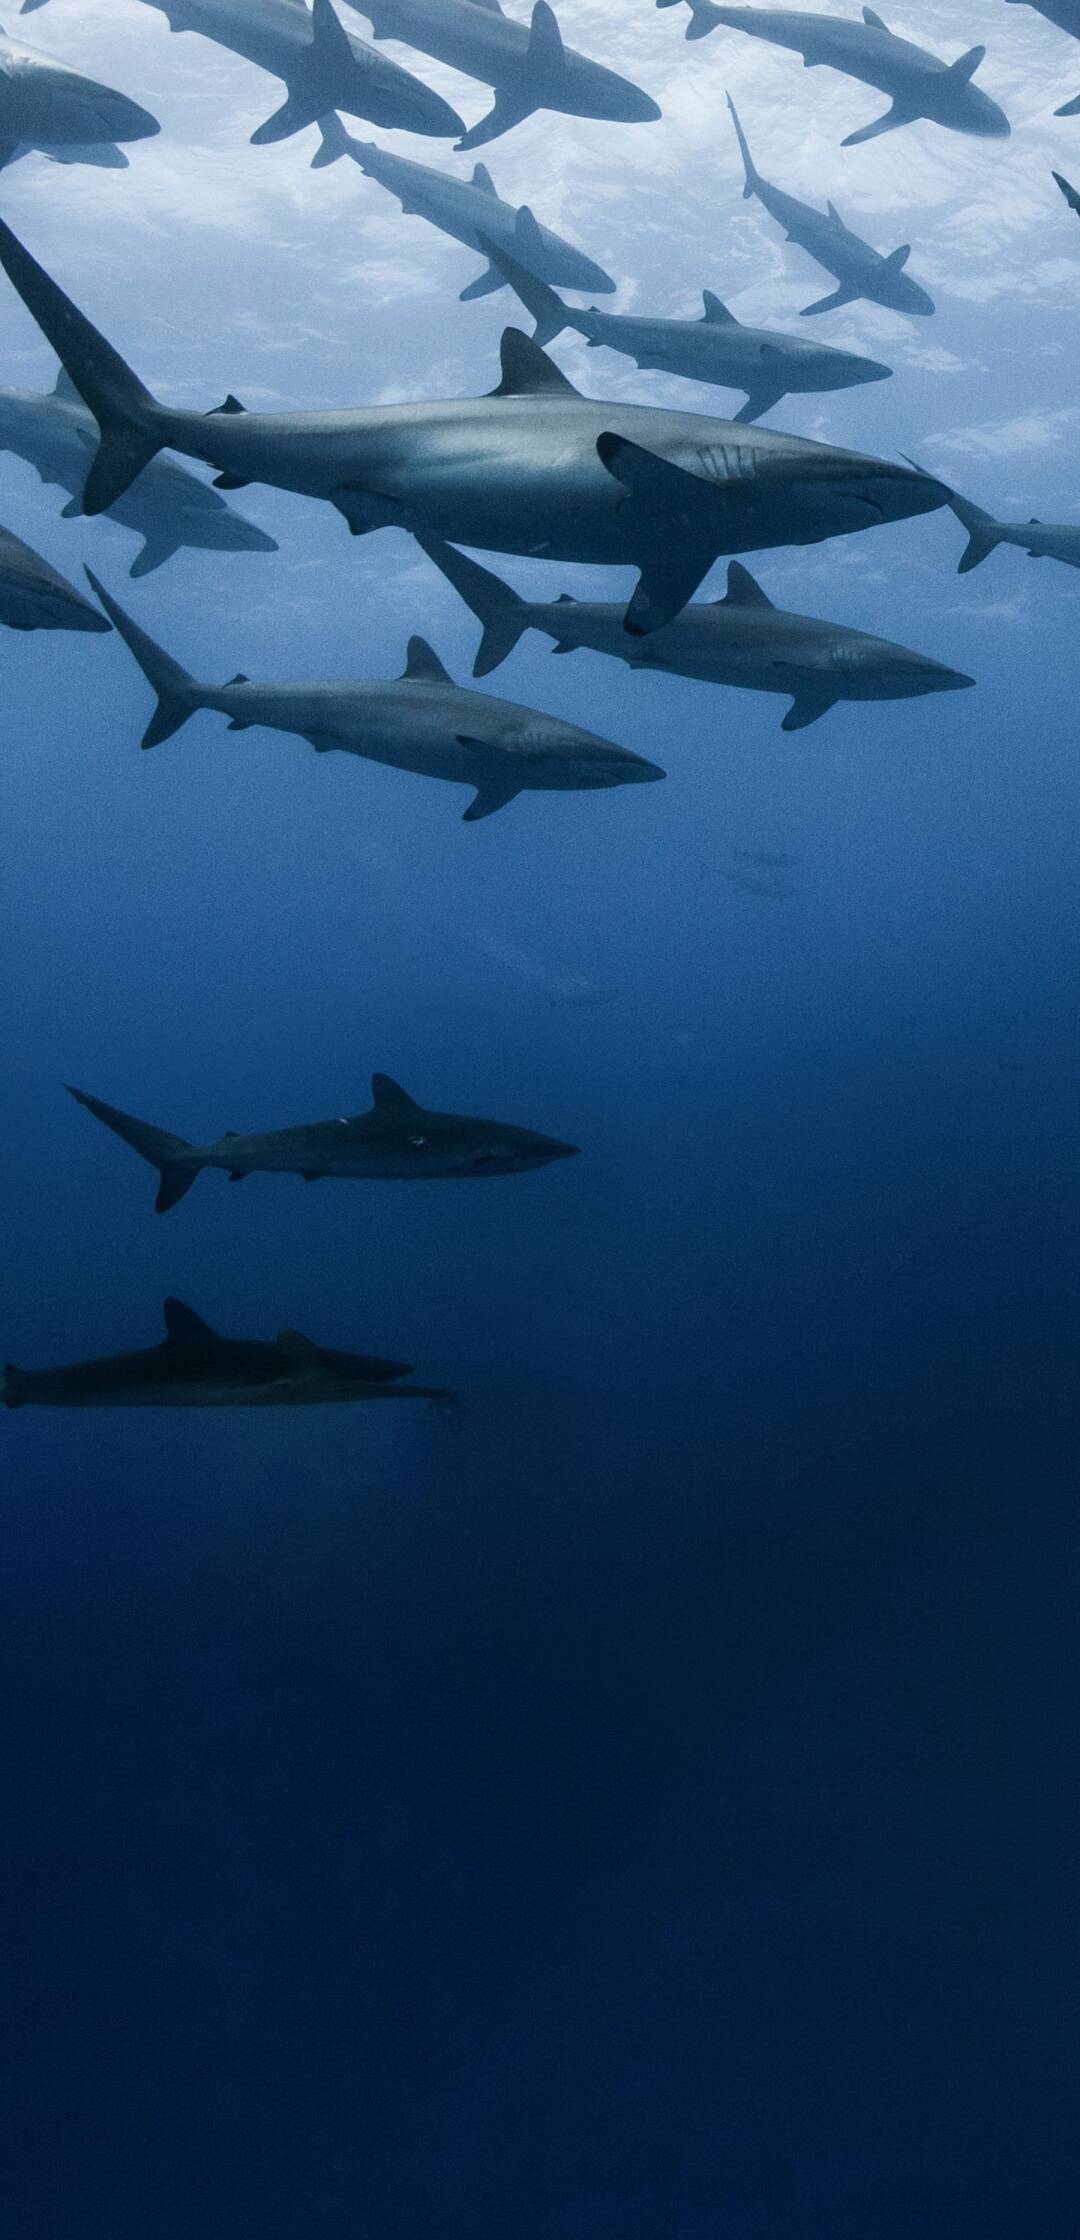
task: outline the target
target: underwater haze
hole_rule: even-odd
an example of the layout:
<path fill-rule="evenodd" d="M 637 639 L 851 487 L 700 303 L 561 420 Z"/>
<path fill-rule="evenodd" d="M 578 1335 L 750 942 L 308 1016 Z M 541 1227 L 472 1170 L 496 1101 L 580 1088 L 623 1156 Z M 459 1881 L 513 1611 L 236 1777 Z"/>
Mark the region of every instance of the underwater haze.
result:
<path fill-rule="evenodd" d="M 520 794 L 478 827 L 455 786 L 206 712 L 141 754 L 155 698 L 120 636 L 4 632 L 4 1358 L 26 1369 L 157 1344 L 170 1295 L 228 1334 L 388 1356 L 455 1403 L 190 1412 L 17 1409 L 2 1420 L 6 1918 L 4 2230 L 25 2240 L 1070 2240 L 1077 2227 L 1077 1398 L 1080 1316 L 1078 575 L 1007 543 L 959 575 L 969 531 L 947 506 L 865 532 L 742 555 L 775 605 L 898 642 L 975 681 L 968 689 L 839 705 L 785 734 L 786 696 L 635 669 L 529 632 L 476 690 L 545 711 L 659 766 L 664 782 Z M 1010 118 L 1010 138 L 966 138 L 927 121 L 844 150 L 881 96 L 724 26 L 688 45 L 689 10 L 636 0 L 557 0 L 563 38 L 651 94 L 663 117 L 631 124 L 540 111 L 482 150 L 496 186 L 618 281 L 604 308 L 697 320 L 706 288 L 740 319 L 886 364 L 892 378 L 776 404 L 763 426 L 923 470 L 999 520 L 1080 526 L 1079 226 L 1050 171 L 1080 183 L 1080 121 L 1052 114 L 1080 85 L 1080 46 L 1027 6 L 907 7 L 892 27 L 948 59 L 985 40 L 977 81 Z M 27 155 L 2 172 L 5 222 L 167 406 L 282 412 L 481 396 L 498 384 L 502 329 L 534 324 L 509 290 L 460 301 L 482 262 L 343 160 L 313 171 L 318 131 L 253 148 L 280 82 L 137 0 L 48 0 L 16 33 L 124 93 L 161 124 L 115 169 Z M 131 528 L 62 511 L 67 494 L 3 451 L 0 520 L 89 597 L 83 566 L 196 679 L 397 679 L 415 634 L 468 686 L 481 626 L 404 528 L 354 537 L 331 505 L 254 482 L 227 499 L 277 550 L 184 549 L 133 582 Z M 152 1170 L 63 1092 L 66 1083 L 197 1144 L 367 1110 L 376 1072 L 431 1109 L 533 1129 L 579 1153 L 524 1172 L 398 1183 L 212 1173 L 159 1218 Z M 803 322 L 830 282 L 744 188 L 729 92 L 762 175 L 909 261 L 937 310 L 914 319 L 863 300 Z M 549 354 L 587 396 L 730 417 L 743 394 L 652 372 L 566 331 Z M 527 599 L 628 600 L 635 571 L 477 553 Z M 3 387 L 50 392 L 57 359 L 0 275 Z M 490 88 L 389 39 L 387 54 L 475 124 Z M 347 117 L 348 132 L 467 181 L 474 156 Z M 724 595 L 722 556 L 697 597 Z"/>

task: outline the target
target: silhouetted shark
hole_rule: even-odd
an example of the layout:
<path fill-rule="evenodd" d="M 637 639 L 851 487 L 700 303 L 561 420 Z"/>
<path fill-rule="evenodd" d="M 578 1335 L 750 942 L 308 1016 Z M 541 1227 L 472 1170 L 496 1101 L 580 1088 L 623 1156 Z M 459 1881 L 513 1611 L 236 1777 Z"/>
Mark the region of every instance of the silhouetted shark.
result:
<path fill-rule="evenodd" d="M 282 1328 L 272 1342 L 225 1339 L 184 1303 L 170 1297 L 164 1304 L 166 1337 L 158 1346 L 45 1370 L 25 1371 L 8 1363 L 0 1380 L 0 1397 L 10 1411 L 30 1404 L 69 1407 L 266 1407 L 384 1399 L 451 1399 L 455 1395 L 439 1388 L 402 1385 L 398 1380 L 410 1373 L 410 1365 L 321 1347 L 296 1331 Z"/>
<path fill-rule="evenodd" d="M 903 270 L 911 248 L 906 244 L 883 256 L 848 228 L 830 201 L 825 214 L 765 181 L 755 166 L 736 110 L 729 94 L 728 103 L 744 163 L 745 174 L 744 199 L 755 195 L 789 238 L 838 280 L 836 291 L 804 308 L 801 316 L 812 316 L 864 298 L 896 310 L 924 317 L 936 309 L 930 296 Z"/>
<path fill-rule="evenodd" d="M 576 1154 L 576 1147 L 521 1127 L 425 1109 L 385 1073 L 373 1076 L 371 1112 L 260 1134 L 231 1133 L 202 1147 L 129 1115 L 69 1085 L 69 1094 L 158 1170 L 161 1179 L 155 1207 L 160 1214 L 177 1204 L 204 1169 L 223 1169 L 234 1183 L 256 1172 L 294 1174 L 309 1182 L 325 1178 L 394 1181 L 487 1178 L 530 1170 Z"/>

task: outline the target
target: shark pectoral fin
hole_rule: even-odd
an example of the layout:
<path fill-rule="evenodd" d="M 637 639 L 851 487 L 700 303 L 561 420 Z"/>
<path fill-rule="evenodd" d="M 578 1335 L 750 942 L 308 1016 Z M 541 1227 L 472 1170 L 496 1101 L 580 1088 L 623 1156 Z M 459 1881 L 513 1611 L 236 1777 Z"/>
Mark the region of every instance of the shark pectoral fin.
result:
<path fill-rule="evenodd" d="M 830 692 L 826 686 L 801 685 L 793 688 L 794 697 L 790 708 L 783 718 L 781 728 L 787 734 L 810 726 L 827 713 L 836 703 L 836 695 Z"/>
<path fill-rule="evenodd" d="M 844 147 L 852 147 L 863 144 L 914 121 L 914 113 L 900 108 L 895 104 L 879 118 L 846 136 L 840 144 Z"/>
<path fill-rule="evenodd" d="M 716 557 L 715 543 L 703 549 L 688 546 L 662 548 L 642 563 L 639 581 L 624 616 L 624 628 L 630 636 L 641 637 L 661 628 L 681 612 L 707 575 Z"/>
<path fill-rule="evenodd" d="M 844 284 L 827 296 L 816 301 L 802 309 L 800 316 L 815 316 L 827 311 L 842 307 L 859 299 L 860 291 L 855 287 Z"/>
<path fill-rule="evenodd" d="M 788 392 L 781 388 L 758 388 L 750 392 L 744 404 L 734 415 L 735 421 L 742 424 L 753 422 L 775 406 Z"/>
<path fill-rule="evenodd" d="M 406 508 L 378 491 L 344 491 L 336 493 L 331 501 L 344 518 L 351 534 L 358 537 L 386 527 L 408 527 Z"/>
<path fill-rule="evenodd" d="M 704 481 L 615 433 L 605 432 L 597 440 L 597 451 L 604 467 L 628 490 L 627 507 L 640 510 L 643 557 L 639 558 L 640 579 L 626 612 L 625 627 L 631 635 L 643 635 L 672 619 L 685 605 L 711 567 L 721 540 L 716 525 L 717 493 Z"/>
<path fill-rule="evenodd" d="M 129 576 L 136 579 L 154 571 L 181 549 L 183 541 L 165 532 L 147 534 L 142 546 L 130 565 Z"/>
<path fill-rule="evenodd" d="M 211 1326 L 191 1308 L 176 1298 L 170 1297 L 165 1300 L 163 1310 L 166 1332 L 166 1344 L 182 1343 L 191 1339 L 216 1335 Z"/>
<path fill-rule="evenodd" d="M 472 302 L 499 290 L 507 284 L 503 276 L 489 266 L 461 291 L 458 299 L 462 302 Z"/>
<path fill-rule="evenodd" d="M 523 85 L 514 89 L 505 88 L 497 93 L 493 106 L 484 118 L 462 135 L 455 144 L 455 151 L 463 152 L 491 142 L 534 113 L 539 105 L 531 93 Z"/>
<path fill-rule="evenodd" d="M 463 821 L 473 822 L 485 819 L 508 805 L 522 789 L 515 776 L 501 765 L 501 760 L 488 743 L 465 734 L 458 734 L 458 742 L 462 747 L 476 752 L 478 767 L 471 781 L 476 787 L 475 797 L 463 814 Z"/>
<path fill-rule="evenodd" d="M 303 97 L 291 91 L 282 106 L 250 135 L 250 144 L 260 146 L 275 144 L 302 131 L 315 122 L 326 105 L 325 98 L 320 96 Z"/>
<path fill-rule="evenodd" d="M 61 519 L 81 518 L 82 513 L 81 499 L 73 497 L 61 508 Z M 44 474 L 40 479 L 45 480 Z"/>

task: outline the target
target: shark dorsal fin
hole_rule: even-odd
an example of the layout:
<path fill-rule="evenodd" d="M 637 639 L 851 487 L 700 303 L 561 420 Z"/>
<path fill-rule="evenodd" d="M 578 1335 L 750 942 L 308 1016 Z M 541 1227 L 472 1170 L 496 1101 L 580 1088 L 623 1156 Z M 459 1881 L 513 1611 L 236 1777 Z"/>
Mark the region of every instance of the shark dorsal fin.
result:
<path fill-rule="evenodd" d="M 308 1336 L 284 1326 L 277 1332 L 275 1341 L 278 1349 L 291 1360 L 311 1364 L 321 1359 L 321 1349 Z"/>
<path fill-rule="evenodd" d="M 523 204 L 516 211 L 514 225 L 515 247 L 530 252 L 543 251 L 543 241 L 540 227 L 530 206 Z"/>
<path fill-rule="evenodd" d="M 987 49 L 982 45 L 976 45 L 958 58 L 949 67 L 949 74 L 957 81 L 969 81 L 985 57 Z"/>
<path fill-rule="evenodd" d="M 478 163 L 474 168 L 471 185 L 480 191 L 497 198 L 497 192 L 491 174 L 483 163 Z"/>
<path fill-rule="evenodd" d="M 732 324 L 739 323 L 723 302 L 711 291 L 707 289 L 703 291 L 704 320 L 711 323 Z"/>
<path fill-rule="evenodd" d="M 1030 517 L 1028 525 L 1031 526 L 1037 526 L 1042 525 L 1041 522 L 1040 517 Z"/>
<path fill-rule="evenodd" d="M 559 593 L 556 600 L 555 604 L 575 604 L 577 602 L 573 595 L 564 591 Z"/>
<path fill-rule="evenodd" d="M 557 394 L 575 396 L 579 393 L 545 352 L 519 329 L 511 327 L 504 330 L 500 343 L 501 381 L 490 394 L 494 397 Z"/>
<path fill-rule="evenodd" d="M 210 1325 L 191 1308 L 177 1299 L 170 1297 L 165 1300 L 163 1309 L 166 1332 L 166 1342 L 176 1344 L 196 1338 L 216 1335 Z"/>
<path fill-rule="evenodd" d="M 844 222 L 834 203 L 830 199 L 826 206 L 829 217 L 838 225 L 844 226 Z"/>
<path fill-rule="evenodd" d="M 372 1077 L 372 1093 L 374 1108 L 377 1112 L 386 1113 L 397 1112 L 401 1113 L 418 1111 L 422 1109 L 404 1089 L 390 1077 L 382 1073 L 375 1073 Z"/>
<path fill-rule="evenodd" d="M 402 674 L 403 679 L 447 683 L 452 681 L 448 672 L 438 656 L 424 638 L 418 635 L 412 635 L 408 642 L 405 668 Z"/>
<path fill-rule="evenodd" d="M 212 409 L 206 416 L 231 415 L 244 412 L 245 408 L 237 398 L 230 392 L 220 406 Z"/>
<path fill-rule="evenodd" d="M 534 72 L 545 77 L 562 76 L 566 67 L 562 37 L 556 17 L 547 0 L 535 0 L 530 26 L 526 63 L 526 71 L 531 77 Z"/>
<path fill-rule="evenodd" d="M 888 28 L 879 14 L 872 8 L 864 6 L 862 11 L 863 21 L 868 27 L 882 31 L 887 33 Z"/>
<path fill-rule="evenodd" d="M 903 244 L 885 257 L 883 261 L 886 267 L 892 271 L 899 271 L 906 263 L 910 254 L 910 244 Z"/>
<path fill-rule="evenodd" d="M 80 394 L 65 369 L 61 367 L 58 372 L 56 380 L 51 394 L 56 398 L 66 401 L 81 402 Z"/>
<path fill-rule="evenodd" d="M 250 682 L 250 678 L 244 672 L 238 672 L 229 681 L 229 685 L 243 685 Z"/>
<path fill-rule="evenodd" d="M 773 603 L 745 566 L 735 560 L 729 563 L 726 595 L 718 604 L 732 606 L 771 608 Z"/>

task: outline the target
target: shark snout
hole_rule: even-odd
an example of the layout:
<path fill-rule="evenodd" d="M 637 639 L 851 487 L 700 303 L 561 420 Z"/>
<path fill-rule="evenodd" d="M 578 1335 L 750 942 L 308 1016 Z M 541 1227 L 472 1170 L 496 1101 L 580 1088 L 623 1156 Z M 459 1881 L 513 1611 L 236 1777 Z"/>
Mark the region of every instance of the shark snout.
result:
<path fill-rule="evenodd" d="M 89 143 L 99 140 L 131 142 L 160 134 L 160 124 L 152 115 L 127 97 L 103 85 L 89 82 L 69 104 L 69 114 L 73 127 L 71 138 Z"/>
<path fill-rule="evenodd" d="M 864 385 L 892 377 L 893 369 L 879 362 L 853 355 L 845 359 L 840 369 L 844 383 L 851 386 Z"/>

